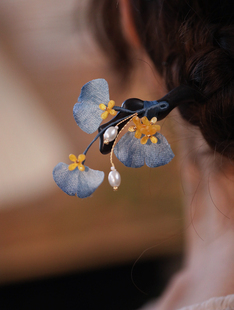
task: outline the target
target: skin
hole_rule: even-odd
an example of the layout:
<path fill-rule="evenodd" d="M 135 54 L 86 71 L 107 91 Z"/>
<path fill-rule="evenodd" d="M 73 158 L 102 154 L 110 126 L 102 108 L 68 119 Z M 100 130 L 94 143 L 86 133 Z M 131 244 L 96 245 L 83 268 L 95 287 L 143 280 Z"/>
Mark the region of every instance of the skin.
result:
<path fill-rule="evenodd" d="M 232 162 L 211 150 L 197 128 L 193 127 L 184 121 L 178 114 L 174 117 L 180 143 L 180 153 L 181 180 L 184 192 L 185 208 L 185 231 L 186 241 L 184 265 L 180 272 L 174 276 L 165 292 L 155 307 L 155 309 L 166 310 L 171 310 L 190 305 L 202 302 L 210 298 L 225 296 L 234 293 L 234 177 L 234 165 Z M 134 49 L 141 49 L 132 18 L 128 0 L 120 0 L 119 3 L 122 15 L 122 22 L 125 33 L 125 37 Z"/>
<path fill-rule="evenodd" d="M 186 123 L 178 116 L 177 128 L 179 123 L 178 134 L 180 138 L 180 163 L 185 202 L 185 232 L 186 242 L 184 266 L 180 272 L 175 275 L 161 299 L 159 303 L 159 309 L 177 309 L 181 307 L 194 304 L 199 303 L 213 297 L 219 297 L 234 294 L 234 193 L 233 189 L 234 183 L 234 165 L 228 160 L 213 152 L 206 143 L 198 130 Z"/>

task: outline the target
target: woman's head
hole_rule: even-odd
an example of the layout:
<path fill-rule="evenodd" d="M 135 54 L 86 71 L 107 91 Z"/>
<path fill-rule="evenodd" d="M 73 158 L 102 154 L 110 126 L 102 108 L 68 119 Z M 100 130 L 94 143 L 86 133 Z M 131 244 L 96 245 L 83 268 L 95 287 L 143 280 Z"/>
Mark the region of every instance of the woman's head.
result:
<path fill-rule="evenodd" d="M 203 103 L 185 104 L 179 107 L 182 116 L 192 124 L 199 127 L 205 139 L 212 149 L 229 158 L 234 159 L 234 2 L 230 0 L 209 0 L 203 1 L 197 0 L 125 0 L 119 1 L 100 0 L 92 2 L 92 19 L 99 40 L 113 58 L 113 63 L 124 72 L 130 69 L 132 64 L 132 47 L 126 40 L 125 31 L 121 23 L 121 15 L 123 11 L 119 9 L 118 5 L 124 5 L 128 3 L 130 21 L 133 25 L 141 44 L 152 60 L 158 72 L 165 80 L 168 90 L 183 84 L 191 86 L 202 92 L 206 99 Z"/>

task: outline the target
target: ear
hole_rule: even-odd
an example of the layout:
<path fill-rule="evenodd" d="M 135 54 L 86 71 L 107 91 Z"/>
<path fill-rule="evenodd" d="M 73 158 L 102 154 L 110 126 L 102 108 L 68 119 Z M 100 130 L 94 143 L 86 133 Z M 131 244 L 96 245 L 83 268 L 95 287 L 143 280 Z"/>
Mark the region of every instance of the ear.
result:
<path fill-rule="evenodd" d="M 126 39 L 130 44 L 132 47 L 136 48 L 140 48 L 141 46 L 140 40 L 135 26 L 132 13 L 131 4 L 129 0 L 119 0 L 120 11 L 121 15 L 121 19 L 123 32 Z"/>

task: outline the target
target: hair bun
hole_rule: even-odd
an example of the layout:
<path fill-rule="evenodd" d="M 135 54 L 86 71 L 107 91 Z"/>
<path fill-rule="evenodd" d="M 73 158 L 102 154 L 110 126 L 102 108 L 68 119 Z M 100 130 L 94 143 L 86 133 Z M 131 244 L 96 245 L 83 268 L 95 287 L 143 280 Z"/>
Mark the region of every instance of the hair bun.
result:
<path fill-rule="evenodd" d="M 232 80 L 234 77 L 234 26 L 222 28 L 220 28 L 216 25 L 204 23 L 204 20 L 193 22 L 193 28 L 191 25 L 192 23 L 190 19 L 181 29 L 181 50 L 183 50 L 185 67 L 184 76 L 185 81 L 197 87 L 208 97 L 217 91 Z M 181 69 L 179 74 L 181 75 Z"/>
<path fill-rule="evenodd" d="M 230 56 L 233 60 L 234 58 L 234 26 L 227 26 L 218 30 L 217 32 L 214 36 L 214 45 L 216 45 L 225 51 L 229 57 Z"/>
<path fill-rule="evenodd" d="M 215 25 L 208 25 L 201 22 L 192 27 L 186 24 L 182 37 L 184 41 L 185 68 L 183 73 L 179 72 L 180 78 L 183 76 L 182 82 L 187 83 L 191 86 L 196 87 L 203 93 L 206 98 L 205 103 L 198 103 L 194 105 L 185 105 L 180 107 L 181 115 L 194 125 L 199 126 L 204 137 L 210 146 L 215 150 L 230 158 L 234 159 L 234 26 L 219 28 Z"/>

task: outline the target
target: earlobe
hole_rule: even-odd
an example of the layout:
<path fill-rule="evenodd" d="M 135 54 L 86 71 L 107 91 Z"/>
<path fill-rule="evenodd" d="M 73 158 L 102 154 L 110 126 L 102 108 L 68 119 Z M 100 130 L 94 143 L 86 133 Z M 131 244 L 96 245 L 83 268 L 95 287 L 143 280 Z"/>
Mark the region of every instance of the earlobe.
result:
<path fill-rule="evenodd" d="M 131 46 L 135 48 L 140 48 L 141 46 L 140 40 L 135 26 L 132 13 L 131 4 L 129 0 L 119 0 L 120 11 L 121 15 L 121 20 L 123 32 L 126 39 Z"/>

